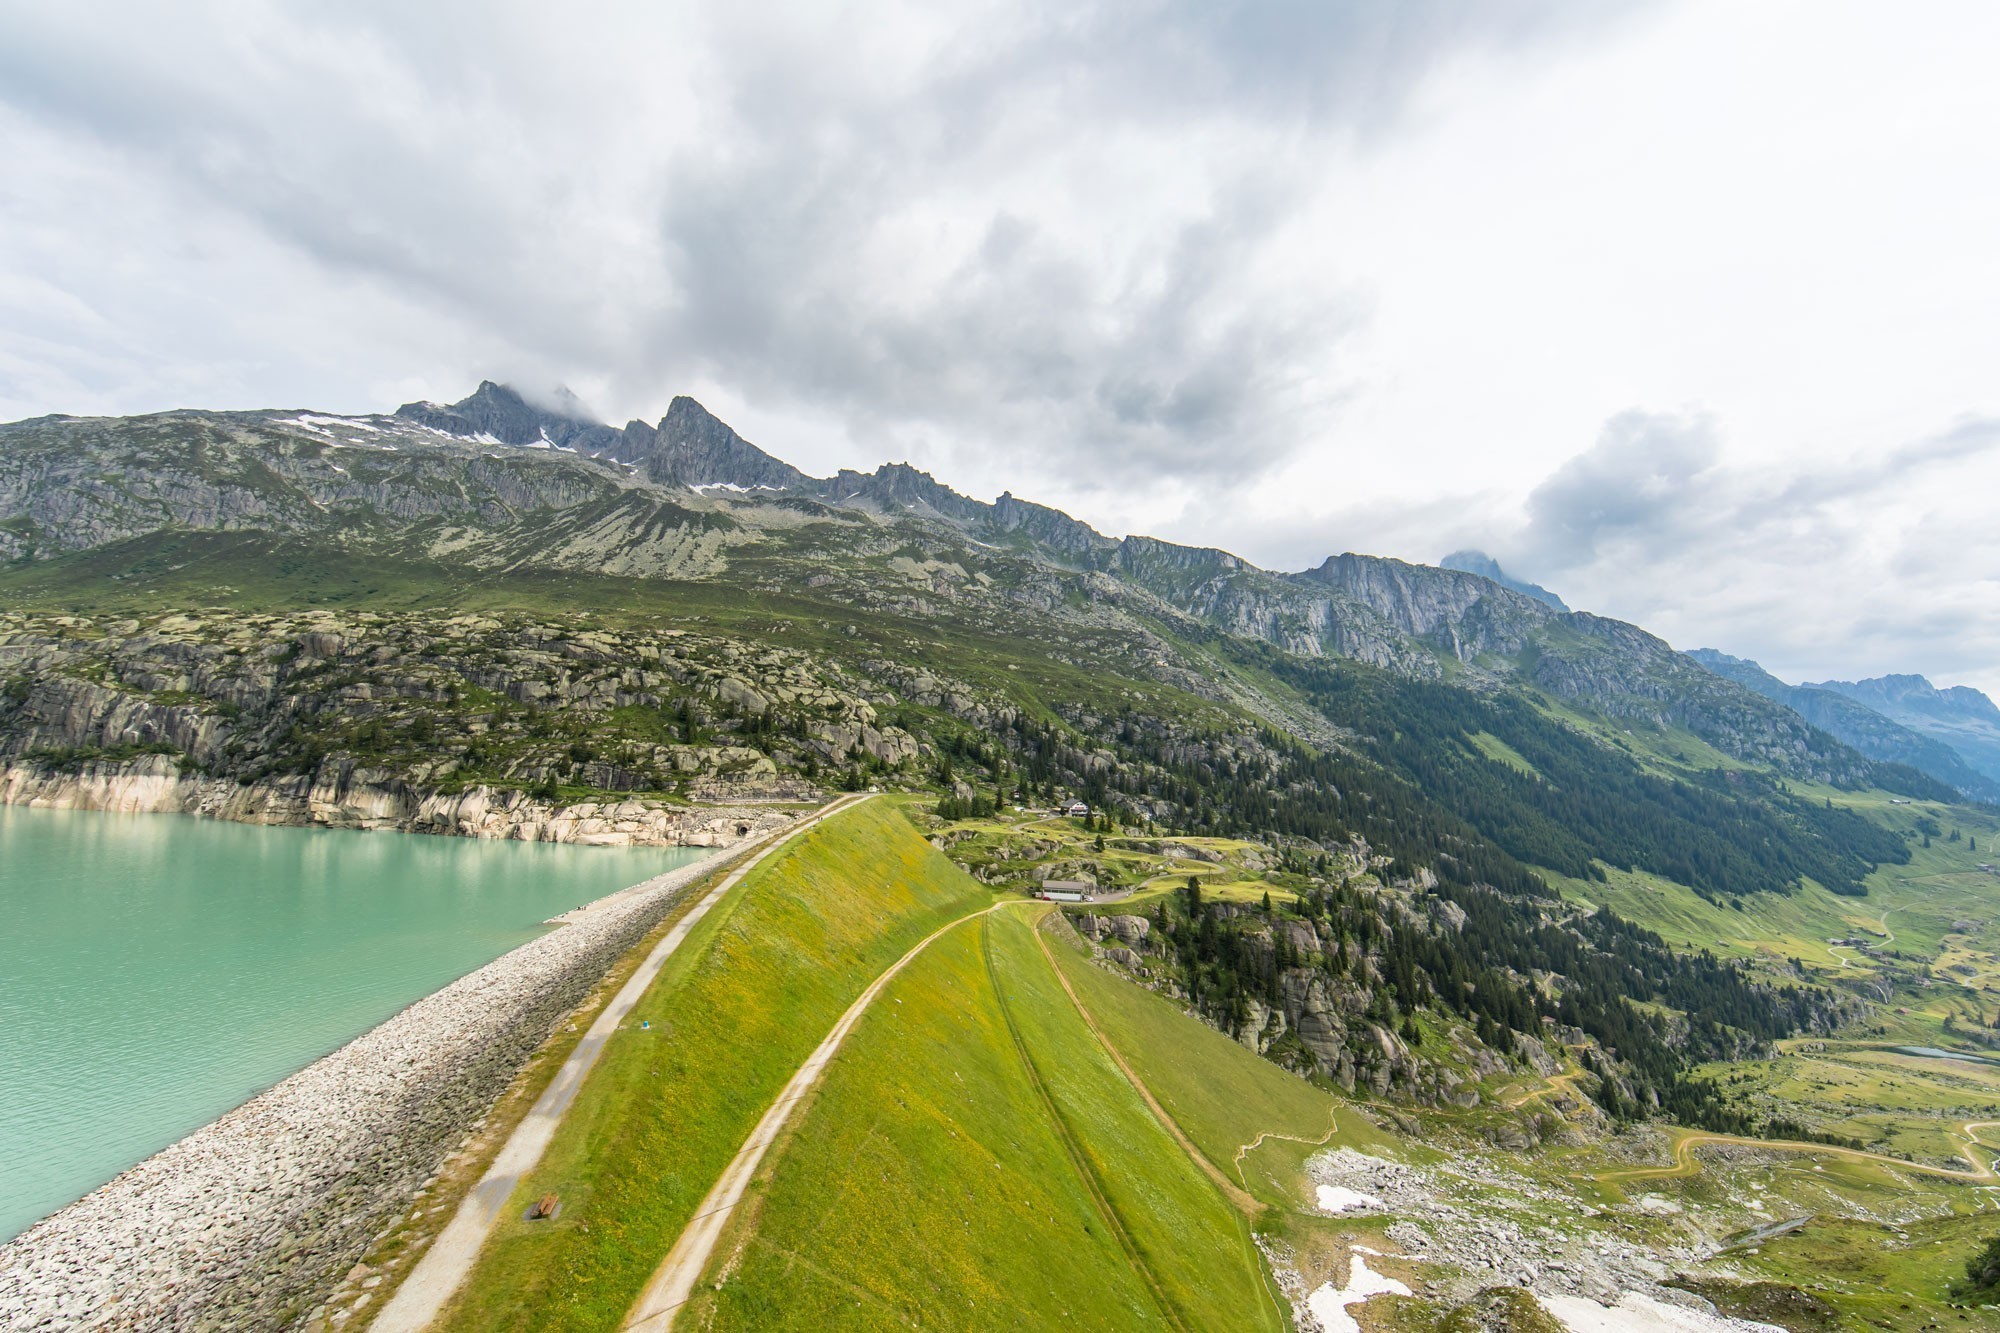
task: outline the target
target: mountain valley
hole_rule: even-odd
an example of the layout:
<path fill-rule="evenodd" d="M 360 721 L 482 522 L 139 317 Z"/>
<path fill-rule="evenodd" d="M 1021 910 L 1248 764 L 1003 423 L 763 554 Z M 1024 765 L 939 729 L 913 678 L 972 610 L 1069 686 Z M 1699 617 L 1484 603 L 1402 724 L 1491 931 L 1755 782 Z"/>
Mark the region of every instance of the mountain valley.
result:
<path fill-rule="evenodd" d="M 1982 695 L 1907 678 L 1805 687 L 1583 611 L 1465 551 L 1446 569 L 1348 553 L 1295 573 L 1140 535 L 1118 538 L 1011 494 L 979 502 L 902 463 L 812 479 L 681 397 L 658 423 L 597 424 L 569 397 L 542 406 L 490 381 L 461 402 L 360 417 L 291 410 L 40 419 L 0 426 L 0 801 L 493 838 L 724 846 L 769 836 L 836 795 L 868 796 L 753 878 L 645 1004 L 659 1031 L 705 1034 L 669 1061 L 626 1045 L 582 1096 L 623 1162 L 664 1150 L 651 1095 L 702 1107 L 702 1082 L 740 1065 L 743 1087 L 673 1181 L 642 1188 L 564 1137 L 538 1190 L 568 1201 L 557 1225 L 505 1221 L 444 1327 L 615 1327 L 763 1103 L 877 973 L 935 929 L 939 943 L 886 986 L 759 1185 L 760 1212 L 731 1233 L 690 1312 L 712 1328 L 818 1322 L 826 1292 L 841 1326 L 1000 1326 L 1009 1303 L 1099 1326 L 1307 1328 L 1547 1329 L 1578 1301 L 1625 1310 L 1623 1328 L 1924 1329 L 1980 1303 L 1955 1283 L 1999 1197 L 1981 1110 L 2000 1089 L 2000 922 L 1996 922 L 2000 717 Z M 374 1316 L 445 1221 L 431 1195 L 290 1310 L 314 1329 Z M 880 865 L 886 888 L 850 947 L 819 934 Z M 501 1145 L 471 1134 L 426 1190 L 468 1190 Z M 771 1053 L 734 1051 L 703 1016 L 730 1002 Z"/>

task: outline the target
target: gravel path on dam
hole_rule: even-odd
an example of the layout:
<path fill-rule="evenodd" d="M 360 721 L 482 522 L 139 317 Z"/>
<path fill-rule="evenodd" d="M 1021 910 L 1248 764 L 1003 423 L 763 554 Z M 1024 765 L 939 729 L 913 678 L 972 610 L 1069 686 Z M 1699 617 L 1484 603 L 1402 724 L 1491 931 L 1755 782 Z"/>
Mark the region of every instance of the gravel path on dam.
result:
<path fill-rule="evenodd" d="M 293 1322 L 352 1264 L 483 1118 L 527 1057 L 624 954 L 662 920 L 690 884 L 755 845 L 746 844 L 562 914 L 562 925 L 408 1007 L 377 1027 L 124 1173 L 0 1247 L 0 1329 L 273 1329 Z"/>

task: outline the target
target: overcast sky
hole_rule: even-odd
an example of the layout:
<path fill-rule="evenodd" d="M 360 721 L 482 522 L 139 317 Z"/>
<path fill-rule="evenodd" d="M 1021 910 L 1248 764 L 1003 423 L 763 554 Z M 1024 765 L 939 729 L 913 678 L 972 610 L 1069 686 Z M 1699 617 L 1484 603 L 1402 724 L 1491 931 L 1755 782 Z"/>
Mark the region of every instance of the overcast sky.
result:
<path fill-rule="evenodd" d="M 1347 549 L 1427 561 L 1475 545 L 1582 607 L 1637 621 L 1682 647 L 1719 646 L 1796 680 L 1908 670 L 2000 691 L 2000 5 L 1965 1 L 1503 0 L 806 5 L 514 4 L 0 3 L 0 417 L 204 406 L 380 411 L 414 397 L 457 399 L 482 377 L 574 389 L 609 419 L 652 418 L 689 391 L 758 443 L 815 473 L 905 458 L 984 498 L 1005 489 L 1062 506 L 1106 529 L 1223 546 L 1283 569 Z"/>

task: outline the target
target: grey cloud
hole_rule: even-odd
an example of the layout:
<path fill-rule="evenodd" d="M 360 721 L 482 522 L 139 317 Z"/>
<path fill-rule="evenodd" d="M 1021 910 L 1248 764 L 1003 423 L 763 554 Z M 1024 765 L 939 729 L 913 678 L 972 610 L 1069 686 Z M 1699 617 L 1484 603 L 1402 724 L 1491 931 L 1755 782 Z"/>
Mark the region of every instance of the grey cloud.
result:
<path fill-rule="evenodd" d="M 1323 434 L 1339 397 L 1341 344 L 1365 309 L 1322 265 L 1285 273 L 1279 243 L 1314 196 L 1314 164 L 1329 144 L 1392 124 L 1426 73 L 1454 54 L 1588 34 L 1635 5 L 1529 0 L 1480 5 L 1131 0 L 1093 5 L 1037 3 L 931 14 L 865 6 L 678 13 L 634 4 L 566 13 L 528 4 L 404 6 L 6 6 L 0 100 L 190 197 L 244 220 L 318 270 L 364 282 L 464 329 L 455 348 L 467 383 L 490 371 L 495 344 L 539 381 L 590 380 L 613 412 L 659 410 L 671 393 L 704 379 L 778 412 L 839 420 L 858 444 L 972 458 L 1003 450 L 1037 468 L 1059 467 L 1085 485 L 1130 485 L 1132 471 L 1196 480 L 1247 476 Z"/>
<path fill-rule="evenodd" d="M 1531 543 L 1538 561 L 1563 566 L 1589 559 L 1607 542 L 1650 544 L 1661 539 L 1677 540 L 1703 520 L 1709 477 L 1721 454 L 1716 424 L 1706 416 L 1634 412 L 1625 412 L 1607 422 L 1593 448 L 1569 461 L 1532 491 L 1527 502 Z"/>
<path fill-rule="evenodd" d="M 1849 459 L 1808 466 L 1754 467 L 1724 465 L 1720 425 L 1704 413 L 1656 413 L 1633 410 L 1610 419 L 1592 448 L 1565 463 L 1529 493 L 1526 526 L 1504 542 L 1519 562 L 1556 574 L 1609 558 L 1667 558 L 1704 542 L 1720 550 L 1745 541 L 1804 557 L 1853 535 L 1838 510 L 1845 502 L 1905 494 L 1928 483 L 1938 469 L 2000 452 L 2000 420 L 1968 419 L 1934 435 Z"/>
<path fill-rule="evenodd" d="M 2000 420 L 1969 418 L 1931 436 L 1817 464 L 1745 465 L 1723 462 L 1719 424 L 1704 415 L 1627 412 L 1609 421 L 1594 446 L 1561 466 L 1532 491 L 1517 527 L 1493 517 L 1464 536 L 1496 554 L 1511 573 L 1554 587 L 1575 605 L 1637 621 L 1683 647 L 1712 646 L 1756 659 L 1790 679 L 1846 678 L 1903 669 L 2000 685 L 2000 622 L 1989 611 L 2000 591 L 2000 538 L 1981 500 L 2000 485 Z"/>

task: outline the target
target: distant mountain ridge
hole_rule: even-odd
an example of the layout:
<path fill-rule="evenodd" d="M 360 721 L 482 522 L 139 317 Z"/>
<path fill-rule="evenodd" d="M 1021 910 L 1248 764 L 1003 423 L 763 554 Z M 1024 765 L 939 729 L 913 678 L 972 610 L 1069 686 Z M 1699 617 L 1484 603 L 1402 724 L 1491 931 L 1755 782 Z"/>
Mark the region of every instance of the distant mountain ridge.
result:
<path fill-rule="evenodd" d="M 1939 689 L 1922 675 L 1891 675 L 1853 682 L 1825 681 L 1807 687 L 1840 694 L 1951 748 L 1974 769 L 2000 784 L 2000 708 L 1982 692 L 1964 685 Z"/>
<path fill-rule="evenodd" d="M 1005 494 L 990 503 L 962 495 L 905 462 L 815 479 L 748 441 L 690 397 L 677 397 L 657 425 L 592 423 L 574 397 L 557 392 L 544 407 L 491 380 L 456 404 L 408 403 L 392 414 L 346 417 L 295 411 L 175 412 L 128 418 L 48 417 L 0 426 L 0 560 L 30 563 L 170 531 L 268 532 L 390 557 L 488 570 L 547 569 L 690 581 L 753 581 L 760 590 L 800 590 L 894 613 L 1013 631 L 1031 622 L 1056 640 L 1112 632 L 1151 642 L 1146 668 L 1189 688 L 1227 692 L 1282 725 L 1330 744 L 1334 734 L 1302 708 L 1182 647 L 1217 632 L 1307 657 L 1342 656 L 1409 677 L 1492 690 L 1523 686 L 1633 725 L 1684 727 L 1724 752 L 1808 780 L 1948 796 L 1952 788 L 1909 768 L 1891 771 L 1765 696 L 1706 670 L 1637 626 L 1563 609 L 1560 599 L 1514 590 L 1487 575 L 1347 552 L 1300 573 L 1264 570 L 1228 552 L 1135 535 L 1115 539 L 1058 510 Z"/>
<path fill-rule="evenodd" d="M 1705 667 L 1779 703 L 1873 759 L 1912 766 L 1949 785 L 1971 799 L 2000 804 L 2000 780 L 1930 730 L 1914 727 L 1865 701 L 1871 695 L 1883 698 L 1882 681 L 1860 682 L 1842 689 L 1831 685 L 1788 685 L 1753 662 L 1703 647 L 1687 654 Z M 1955 700 L 1973 718 L 1982 717 L 1976 704 Z M 1965 690 L 1991 711 L 1994 706 L 1976 691 Z M 1922 682 L 1922 677 L 1886 677 L 1883 681 Z"/>

